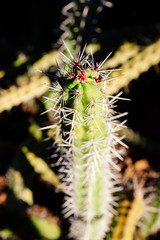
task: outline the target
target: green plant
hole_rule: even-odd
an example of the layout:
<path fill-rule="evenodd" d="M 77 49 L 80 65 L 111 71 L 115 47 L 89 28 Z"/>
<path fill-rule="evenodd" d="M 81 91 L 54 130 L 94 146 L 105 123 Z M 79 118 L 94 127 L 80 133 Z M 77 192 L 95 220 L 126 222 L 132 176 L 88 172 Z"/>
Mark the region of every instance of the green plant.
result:
<path fill-rule="evenodd" d="M 93 55 L 89 56 L 84 56 L 84 49 L 77 59 L 74 57 L 65 43 L 70 58 L 63 54 L 64 62 L 64 68 L 59 70 L 57 76 L 49 76 L 54 79 L 49 87 L 49 95 L 44 97 L 48 103 L 46 112 L 53 111 L 53 116 L 56 120 L 53 125 L 44 127 L 41 129 L 55 129 L 53 136 L 55 140 L 54 145 L 56 148 L 56 154 L 53 156 L 58 159 L 54 164 L 60 166 L 59 170 L 60 174 L 66 194 L 63 210 L 64 217 L 70 218 L 71 224 L 70 235 L 76 239 L 91 240 L 97 240 L 103 238 L 111 223 L 112 217 L 115 212 L 114 207 L 116 204 L 113 193 L 119 190 L 118 183 L 118 174 L 116 173 L 119 169 L 116 159 L 124 160 L 120 153 L 116 148 L 117 143 L 125 147 L 128 147 L 122 142 L 122 138 L 118 136 L 118 131 L 123 128 L 126 121 L 119 123 L 118 119 L 125 116 L 128 113 L 115 114 L 114 107 L 114 103 L 121 98 L 120 93 L 115 96 L 109 96 L 107 92 L 107 85 L 110 80 L 109 76 L 113 70 L 102 70 L 103 65 L 109 56 L 98 64 L 94 62 Z"/>

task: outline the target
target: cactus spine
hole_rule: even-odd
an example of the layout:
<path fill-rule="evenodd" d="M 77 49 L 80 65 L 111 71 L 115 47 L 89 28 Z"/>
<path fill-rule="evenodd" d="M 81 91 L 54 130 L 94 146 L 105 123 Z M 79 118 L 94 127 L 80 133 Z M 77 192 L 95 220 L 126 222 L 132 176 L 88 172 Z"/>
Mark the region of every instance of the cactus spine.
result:
<path fill-rule="evenodd" d="M 92 56 L 90 60 L 88 56 L 83 56 L 84 49 L 77 59 L 75 59 L 65 43 L 69 57 L 62 54 L 65 60 L 64 65 L 64 69 L 59 69 L 59 76 L 56 77 L 50 88 L 52 96 L 44 98 L 48 101 L 52 101 L 54 106 L 46 111 L 53 110 L 53 114 L 58 122 L 50 126 L 44 127 L 44 129 L 55 128 L 55 145 L 57 149 L 55 155 L 58 159 L 56 165 L 60 165 L 60 173 L 66 193 L 65 202 L 63 206 L 63 211 L 64 217 L 70 217 L 71 223 L 71 227 L 70 232 L 72 237 L 76 239 L 91 240 L 99 240 L 103 238 L 110 225 L 112 217 L 115 212 L 113 207 L 116 203 L 112 193 L 118 191 L 120 187 L 114 187 L 118 182 L 117 174 L 113 174 L 119 169 L 115 160 L 117 158 L 124 160 L 116 148 L 116 142 L 126 146 L 116 132 L 124 126 L 125 120 L 119 125 L 117 119 L 127 114 L 126 113 L 115 115 L 113 108 L 114 103 L 119 98 L 120 94 L 114 97 L 109 97 L 107 93 L 107 84 L 111 70 L 103 71 L 102 67 L 107 58 L 99 64 L 95 64 Z"/>

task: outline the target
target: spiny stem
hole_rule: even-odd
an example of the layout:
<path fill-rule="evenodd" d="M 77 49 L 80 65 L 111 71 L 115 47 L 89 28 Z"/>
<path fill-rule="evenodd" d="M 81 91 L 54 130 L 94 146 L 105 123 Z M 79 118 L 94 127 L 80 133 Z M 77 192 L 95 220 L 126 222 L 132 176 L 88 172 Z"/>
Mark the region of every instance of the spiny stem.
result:
<path fill-rule="evenodd" d="M 126 147 L 116 131 L 123 127 L 124 123 L 118 123 L 118 119 L 125 116 L 126 113 L 115 115 L 113 108 L 116 101 L 120 99 L 120 94 L 111 98 L 107 94 L 107 79 L 112 70 L 103 71 L 102 67 L 108 57 L 99 64 L 95 64 L 93 59 L 83 55 L 84 50 L 75 58 L 64 41 L 69 57 L 62 54 L 64 57 L 65 70 L 59 70 L 64 73 L 57 79 L 55 84 L 49 88 L 51 95 L 53 91 L 52 97 L 45 97 L 46 100 L 53 102 L 53 109 L 54 115 L 58 120 L 62 130 L 60 138 L 56 135 L 59 140 L 56 142 L 59 154 L 58 165 L 61 165 L 59 172 L 66 194 L 65 202 L 63 206 L 63 211 L 64 217 L 70 218 L 71 224 L 70 235 L 78 240 L 102 240 L 108 230 L 112 218 L 115 213 L 114 207 L 116 204 L 114 200 L 113 193 L 120 189 L 116 185 L 118 176 L 116 172 L 120 168 L 116 165 L 115 158 L 124 159 L 116 148 L 117 143 Z M 54 128 L 55 124 L 51 125 L 42 129 Z"/>

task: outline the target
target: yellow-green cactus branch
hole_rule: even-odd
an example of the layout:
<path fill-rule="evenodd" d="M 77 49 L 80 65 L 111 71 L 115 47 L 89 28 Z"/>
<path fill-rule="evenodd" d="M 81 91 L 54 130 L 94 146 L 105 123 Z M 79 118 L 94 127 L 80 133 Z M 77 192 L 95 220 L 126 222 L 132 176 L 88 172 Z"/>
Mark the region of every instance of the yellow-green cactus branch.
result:
<path fill-rule="evenodd" d="M 35 122 L 34 122 L 30 125 L 29 130 L 30 134 L 38 141 L 41 141 L 42 139 L 42 131 L 40 130 L 40 126 Z"/>
<path fill-rule="evenodd" d="M 101 47 L 102 46 L 98 43 L 91 43 L 87 45 L 86 48 L 85 52 L 88 56 L 89 55 L 92 53 L 90 52 L 95 53 L 99 51 L 100 51 Z"/>
<path fill-rule="evenodd" d="M 20 172 L 12 168 L 10 168 L 7 174 L 8 184 L 9 188 L 12 190 L 17 198 L 22 200 L 28 204 L 28 205 L 32 205 L 33 203 L 33 194 L 31 190 L 24 185 L 24 181 L 22 176 Z"/>
<path fill-rule="evenodd" d="M 29 83 L 23 85 L 18 87 L 13 85 L 9 89 L 3 90 L 0 93 L 0 113 L 6 110 L 8 110 L 8 111 L 12 109 L 12 107 L 17 106 L 23 103 L 25 103 L 34 98 L 36 98 L 42 96 L 46 91 L 45 83 L 46 84 L 50 83 L 49 82 L 48 78 L 46 76 L 42 76 L 40 77 L 37 71 L 37 70 L 42 69 L 45 71 L 51 66 L 57 65 L 56 64 L 56 62 L 60 60 L 60 53 L 56 50 L 54 50 L 47 53 L 41 58 L 35 62 L 29 70 L 29 74 L 32 75 L 29 80 Z M 0 71 L 0 78 L 4 77 L 5 73 L 4 71 Z M 26 76 L 22 76 L 21 79 L 23 78 L 26 79 Z M 36 75 L 34 74 L 37 73 Z"/>
<path fill-rule="evenodd" d="M 31 221 L 37 230 L 41 237 L 43 237 L 43 239 L 50 240 L 55 240 L 60 238 L 61 232 L 59 226 L 48 220 L 39 218 L 40 217 L 34 216 L 29 216 L 31 217 Z"/>
<path fill-rule="evenodd" d="M 49 52 L 44 54 L 41 58 L 34 63 L 29 71 L 32 71 L 30 72 L 35 71 L 41 69 L 43 69 L 43 71 L 47 71 L 51 66 L 55 66 L 57 63 L 58 62 L 60 61 L 60 54 L 57 50 L 53 50 Z"/>
<path fill-rule="evenodd" d="M 155 196 L 152 202 L 151 207 L 152 208 L 156 210 L 154 211 L 149 213 L 147 217 L 144 221 L 142 226 L 140 230 L 140 235 L 146 238 L 147 237 L 152 234 L 156 234 L 159 231 L 160 227 L 160 191 L 159 186 L 158 188 L 155 192 Z"/>
<path fill-rule="evenodd" d="M 128 186 L 129 185 L 133 184 L 133 188 L 130 192 L 126 192 L 124 200 L 120 202 L 119 207 L 117 210 L 119 214 L 115 219 L 116 226 L 112 229 L 112 235 L 110 239 L 111 240 L 133 240 L 135 235 L 141 237 L 143 238 L 139 238 L 139 239 L 143 239 L 144 236 L 138 228 L 141 223 L 141 228 L 146 229 L 147 224 L 146 223 L 148 220 L 149 215 L 154 214 L 158 211 L 158 208 L 152 206 L 153 199 L 155 198 L 155 193 L 153 193 L 154 189 L 153 187 L 148 187 L 146 186 L 146 182 L 143 178 L 139 181 L 135 175 L 131 183 L 126 175 L 125 177 L 125 183 L 126 181 Z M 129 196 L 129 200 L 127 199 Z"/>
<path fill-rule="evenodd" d="M 35 172 L 40 175 L 41 179 L 46 182 L 53 185 L 58 188 L 58 189 L 63 190 L 60 186 L 61 186 L 61 183 L 57 175 L 51 170 L 47 164 L 42 158 L 38 157 L 32 152 L 31 153 L 25 145 L 22 149 L 22 150 L 30 164 L 33 167 Z"/>
<path fill-rule="evenodd" d="M 116 217 L 116 221 L 117 223 L 115 227 L 114 227 L 112 232 L 112 236 L 110 240 L 121 240 L 122 235 L 126 220 L 126 216 L 128 213 L 131 203 L 131 202 L 126 199 L 121 202 L 119 207 L 118 210 L 119 215 Z"/>
<path fill-rule="evenodd" d="M 121 240 L 133 240 L 134 234 L 136 227 L 137 223 L 139 220 L 141 216 L 145 206 L 143 198 L 139 195 L 135 195 L 133 203 L 132 202 L 131 208 L 126 219 L 126 222 L 123 233 L 123 238 L 122 236 Z"/>
<path fill-rule="evenodd" d="M 0 79 L 4 77 L 6 73 L 4 70 L 0 70 Z"/>
<path fill-rule="evenodd" d="M 133 79 L 137 79 L 140 75 L 142 73 L 148 71 L 150 67 L 155 65 L 159 63 L 160 61 L 160 39 L 154 43 L 148 46 L 142 51 L 140 52 L 134 57 L 130 60 L 125 63 L 121 66 L 120 67 L 121 71 L 115 71 L 109 76 L 112 78 L 116 78 L 112 80 L 108 86 L 110 95 L 115 94 L 122 88 L 128 85 Z"/>
<path fill-rule="evenodd" d="M 104 65 L 105 70 L 106 69 L 110 68 L 114 68 L 120 65 L 125 63 L 128 59 L 133 58 L 139 51 L 139 46 L 134 43 L 126 42 L 124 43 L 123 43 L 115 53 L 113 57 L 108 60 Z"/>
<path fill-rule="evenodd" d="M 17 59 L 13 62 L 13 66 L 16 67 L 18 67 L 27 62 L 27 56 L 22 52 L 18 54 Z"/>
<path fill-rule="evenodd" d="M 14 233 L 9 229 L 5 228 L 5 229 L 0 230 L 0 236 L 2 239 L 6 239 L 12 237 L 13 237 Z"/>
<path fill-rule="evenodd" d="M 14 86 L 12 86 L 8 89 L 4 90 L 3 89 L 0 95 L 0 112 L 2 112 L 6 110 L 10 110 L 13 108 L 11 107 L 17 106 L 23 103 L 27 103 L 29 101 L 34 98 L 37 98 L 41 96 L 45 93 L 47 89 L 44 85 L 50 82 L 46 76 L 40 77 L 38 75 L 36 76 L 31 77 L 30 82 L 26 85 L 18 87 Z"/>

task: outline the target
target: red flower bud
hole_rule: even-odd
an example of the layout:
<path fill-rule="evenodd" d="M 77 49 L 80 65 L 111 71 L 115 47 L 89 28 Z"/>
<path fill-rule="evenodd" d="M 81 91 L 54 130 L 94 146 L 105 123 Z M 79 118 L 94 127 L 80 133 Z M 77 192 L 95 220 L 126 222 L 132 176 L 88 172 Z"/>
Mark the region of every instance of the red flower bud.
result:
<path fill-rule="evenodd" d="M 86 82 L 87 80 L 87 72 L 85 70 L 81 70 L 77 72 L 77 76 L 76 76 L 78 81 L 82 82 Z"/>

